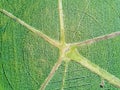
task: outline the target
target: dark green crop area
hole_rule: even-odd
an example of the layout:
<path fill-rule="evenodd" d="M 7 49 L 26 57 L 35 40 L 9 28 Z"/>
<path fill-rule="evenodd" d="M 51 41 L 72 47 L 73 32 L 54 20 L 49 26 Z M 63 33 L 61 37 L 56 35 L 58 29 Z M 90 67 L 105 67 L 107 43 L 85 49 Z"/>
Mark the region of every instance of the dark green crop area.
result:
<path fill-rule="evenodd" d="M 46 78 L 49 74 L 52 68 L 57 60 L 59 56 L 58 49 L 48 43 L 38 36 L 31 32 L 21 25 L 16 22 L 17 21 L 12 20 L 1 13 L 0 14 L 0 90 L 38 90 Z M 66 42 L 69 43 L 78 42 L 92 38 L 102 35 L 108 34 L 116 31 L 120 31 L 120 0 L 63 0 L 63 6 L 64 18 L 65 30 Z M 10 12 L 17 17 L 24 21 L 30 25 L 43 32 L 43 33 L 56 40 L 59 40 L 60 31 L 58 5 L 58 0 L 0 0 L 0 8 L 4 9 Z M 110 84 L 106 80 L 104 87 L 100 89 L 101 78 L 94 74 L 90 71 L 79 64 L 75 62 L 68 62 L 68 68 L 67 72 L 63 72 L 65 71 L 65 66 L 64 61 L 56 72 L 54 76 L 47 86 L 45 90 L 61 90 L 63 75 L 66 74 L 64 90 L 120 90 Z M 78 48 L 79 52 L 85 57 L 117 77 L 120 78 L 120 36 L 107 40 L 102 41 L 89 45 Z"/>

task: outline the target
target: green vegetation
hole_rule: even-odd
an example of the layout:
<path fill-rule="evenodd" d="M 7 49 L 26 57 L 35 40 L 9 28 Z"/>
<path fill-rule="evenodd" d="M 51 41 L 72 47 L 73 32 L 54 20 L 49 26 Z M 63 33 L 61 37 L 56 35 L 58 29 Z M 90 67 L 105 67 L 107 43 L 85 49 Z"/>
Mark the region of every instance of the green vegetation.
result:
<path fill-rule="evenodd" d="M 43 0 L 44 1 L 34 0 L 29 1 L 27 0 L 23 0 L 13 1 L 15 0 L 7 1 L 1 0 L 0 9 L 1 14 L 0 15 L 0 63 L 0 82 L 0 89 L 5 90 L 45 90 L 66 90 L 100 90 L 100 83 L 105 80 L 102 90 L 119 90 L 116 88 L 120 88 L 120 83 L 119 62 L 120 64 L 119 55 L 120 46 L 119 43 L 120 39 L 118 35 L 120 35 L 119 26 L 120 23 L 119 18 L 119 9 L 118 0 L 113 1 L 111 0 L 97 0 L 64 0 L 62 3 L 62 0 L 55 1 Z M 9 19 L 9 17 L 13 19 Z M 7 15 L 8 17 L 4 16 Z"/>

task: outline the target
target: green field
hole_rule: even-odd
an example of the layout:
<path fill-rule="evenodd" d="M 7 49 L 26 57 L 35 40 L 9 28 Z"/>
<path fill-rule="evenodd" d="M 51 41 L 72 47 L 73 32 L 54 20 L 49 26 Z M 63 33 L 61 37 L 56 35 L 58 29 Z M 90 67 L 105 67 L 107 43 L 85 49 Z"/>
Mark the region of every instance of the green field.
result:
<path fill-rule="evenodd" d="M 51 45 L 43 39 L 38 36 L 27 29 L 15 21 L 0 13 L 0 90 L 38 90 L 50 72 L 53 66 L 59 57 L 59 53 L 58 49 Z M 67 43 L 78 42 L 92 38 L 102 35 L 108 34 L 113 32 L 120 31 L 120 0 L 63 0 L 64 23 L 65 27 L 65 34 Z M 59 14 L 58 9 L 58 0 L 0 0 L 0 8 L 4 9 L 10 12 L 17 17 L 24 21 L 30 25 L 43 32 L 43 33 L 56 40 L 59 40 L 60 32 Z M 65 73 L 65 62 L 60 66 L 51 80 L 48 84 L 45 90 L 59 90 L 63 87 L 64 90 L 120 90 L 105 80 L 104 88 L 100 88 L 101 78 L 97 75 L 93 73 L 79 64 L 73 61 L 69 61 L 67 70 Z M 79 53 L 93 62 L 117 77 L 120 78 L 120 36 L 114 38 L 107 40 L 102 41 L 89 45 L 84 46 L 82 47 L 78 47 Z M 66 74 L 64 86 L 62 85 L 64 76 Z"/>

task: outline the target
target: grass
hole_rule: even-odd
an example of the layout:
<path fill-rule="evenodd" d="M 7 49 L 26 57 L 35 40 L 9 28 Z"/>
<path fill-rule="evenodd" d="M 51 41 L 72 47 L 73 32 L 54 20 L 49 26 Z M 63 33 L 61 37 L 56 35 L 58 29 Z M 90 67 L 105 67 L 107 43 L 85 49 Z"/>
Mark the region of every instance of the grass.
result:
<path fill-rule="evenodd" d="M 120 87 L 119 84 L 120 83 L 119 79 L 110 74 L 103 69 L 100 68 L 94 64 L 91 63 L 90 60 L 88 60 L 79 54 L 77 50 L 77 53 L 75 48 L 74 50 L 72 47 L 76 48 L 81 44 L 77 43 L 73 44 L 70 42 L 70 46 L 69 44 L 66 44 L 66 42 L 69 42 L 68 38 L 65 39 L 65 35 L 67 37 L 64 30 L 66 30 L 69 28 L 64 27 L 63 20 L 66 24 L 66 16 L 64 21 L 63 19 L 62 12 L 62 5 L 61 0 L 60 0 L 59 5 L 60 24 L 60 42 L 55 42 L 57 41 L 50 38 L 41 32 L 36 30 L 30 26 L 23 22 L 19 19 L 15 17 L 11 14 L 1 9 L 1 12 L 12 18 L 16 21 L 23 25 L 36 34 L 37 34 L 45 40 L 54 46 L 58 48 L 59 48 L 59 53 L 60 55 L 58 60 L 54 66 L 54 63 L 47 65 L 51 65 L 49 69 L 48 72 L 47 69 L 41 68 L 41 72 L 38 74 L 42 74 L 43 78 L 38 78 L 42 81 L 40 83 L 42 83 L 44 81 L 40 89 L 43 90 L 47 85 L 55 73 L 55 72 L 58 68 L 62 63 L 64 61 L 66 62 L 63 74 L 63 78 L 61 82 L 62 82 L 60 87 L 62 88 L 60 89 L 64 89 L 75 86 L 74 85 L 74 84 L 68 85 L 66 84 L 66 80 L 68 76 L 67 73 L 70 70 L 66 70 L 69 68 L 69 63 L 70 59 L 77 62 L 81 64 L 92 71 L 93 72 L 97 74 L 101 77 L 106 80 L 110 83 L 118 87 Z M 108 33 L 109 33 L 107 25 L 107 23 L 105 27 L 103 23 L 102 25 L 99 20 L 94 17 L 95 16 L 90 15 L 89 10 L 87 7 L 90 6 L 89 4 L 93 4 L 94 7 L 94 3 L 92 2 L 90 2 L 88 3 L 87 0 L 86 1 L 82 3 L 86 3 L 84 8 L 83 11 L 84 11 L 82 15 L 81 16 L 80 21 L 78 23 L 77 20 L 75 20 L 78 24 L 77 28 L 80 26 L 82 26 L 81 23 L 83 24 L 82 19 L 88 21 L 89 18 L 94 20 L 96 25 L 95 28 L 90 25 L 94 24 L 90 22 L 88 22 L 84 24 L 85 25 L 87 24 L 88 26 L 82 27 L 83 30 L 86 30 L 83 34 L 84 35 L 91 36 L 88 34 L 92 33 L 96 35 L 97 35 L 97 31 L 90 31 L 90 33 L 85 33 L 88 31 L 84 28 L 87 28 L 95 30 L 96 29 L 99 27 L 99 29 L 104 28 L 103 30 Z M 34 51 L 34 45 L 30 44 L 29 43 L 31 43 L 31 39 L 29 38 L 28 38 L 29 42 L 26 46 L 25 44 L 25 49 L 22 49 L 23 55 L 24 64 L 19 64 L 25 66 L 26 66 L 25 69 L 23 69 L 32 80 L 29 80 L 35 82 L 39 85 L 39 82 L 34 78 L 33 79 L 31 72 L 30 74 L 30 70 L 32 70 L 34 71 L 39 69 L 30 69 L 31 66 L 30 65 L 34 62 L 32 59 L 35 58 Z M 98 44 L 94 44 L 93 43 L 94 47 L 89 46 L 89 45 L 82 47 L 81 47 L 84 57 L 84 52 L 88 53 L 89 55 L 87 55 L 88 58 L 92 58 L 93 57 L 88 57 L 91 53 L 92 54 L 95 56 L 96 52 L 95 55 L 92 51 L 86 52 L 91 49 L 93 51 L 99 48 L 105 48 L 102 46 L 106 45 L 106 42 L 102 41 L 99 43 L 98 41 Z M 96 38 L 98 39 L 94 39 L 88 40 L 91 41 L 96 42 L 96 40 L 103 40 L 111 38 L 111 37 L 119 35 L 119 32 L 114 32 L 116 33 L 108 34 L 107 36 Z M 74 32 L 73 35 L 75 34 L 74 38 L 75 37 L 80 35 L 78 34 L 81 34 L 81 37 L 79 37 L 74 41 L 77 41 L 77 39 L 80 41 L 85 39 L 87 37 L 81 38 L 83 37 L 79 30 L 77 34 L 75 30 L 70 32 Z M 8 77 L 3 68 L 3 63 L 2 65 L 3 73 L 6 78 L 8 82 L 7 83 L 13 88 L 12 84 L 11 83 L 9 79 L 8 81 Z M 76 86 L 73 88 L 83 88 L 80 86 L 85 86 L 86 88 L 89 87 L 85 85 L 91 85 L 92 81 L 91 83 L 83 84 L 84 85 L 75 84 Z M 27 63 L 26 65 L 25 62 L 25 58 L 30 56 L 29 55 L 31 54 L 31 60 L 28 67 Z M 105 50 L 104 49 L 100 51 L 104 51 L 105 55 L 103 54 L 103 60 L 105 60 L 106 56 L 105 57 L 106 53 L 108 56 L 108 52 Z M 99 64 L 103 64 L 100 60 L 102 60 L 102 58 L 101 56 L 100 59 L 98 59 L 99 57 L 95 57 L 97 58 L 93 60 L 100 61 L 98 64 L 100 66 Z M 41 60 L 37 60 L 40 61 L 40 62 L 38 65 L 38 67 L 41 62 L 42 61 L 43 62 L 46 64 L 47 62 L 50 63 L 50 62 L 43 59 Z M 43 55 L 40 55 L 41 57 L 45 55 L 45 50 L 44 48 L 43 51 Z M 28 56 L 25 55 L 27 55 L 25 50 L 30 51 Z M 16 54 L 16 50 L 14 47 L 12 52 L 13 52 Z M 66 25 L 70 23 L 72 24 L 71 20 L 69 23 L 70 18 L 67 23 Z M 28 85 L 29 88 L 34 88 L 34 87 L 33 84 L 30 83 L 33 87 L 29 87 L 29 84 Z M 107 62 L 109 61 L 105 61 L 104 64 L 105 64 L 111 64 Z M 68 4 L 71 2 L 64 2 L 63 5 L 67 3 Z M 53 66 L 51 73 L 49 70 Z M 115 8 L 112 6 L 111 10 L 113 10 Z M 13 32 L 11 36 L 14 40 L 13 34 Z M 86 42 L 82 41 L 83 45 L 85 43 L 86 45 Z M 85 50 L 84 47 L 87 47 L 88 50 Z M 46 8 L 46 16 L 48 11 Z M 27 32 L 27 35 L 24 37 L 29 37 Z M 36 45 L 39 43 L 34 41 Z M 114 65 L 112 62 L 112 67 L 113 69 Z M 46 76 L 44 72 L 44 70 L 46 73 L 47 71 Z M 0 40 L 4 40 L 2 35 L 2 39 Z M 44 43 L 42 46 L 46 46 Z M 119 14 L 115 12 L 115 14 L 116 14 L 118 15 Z M 3 36 L 6 38 L 8 37 L 7 36 Z M 18 50 L 18 54 L 20 51 L 21 50 Z M 106 4 L 109 6 L 110 6 L 108 3 Z M 89 43 L 87 40 L 87 44 L 89 44 Z M 19 57 L 16 57 L 16 61 L 17 59 Z M 100 4 L 101 4 L 101 2 L 97 3 Z M 50 56 L 47 57 L 50 59 Z M 91 27 L 89 28 L 89 24 Z M 72 37 L 69 33 L 68 35 L 69 35 Z M 48 44 L 47 42 L 47 46 L 49 46 Z M 47 50 L 49 51 L 49 49 L 45 49 Z M 115 49 L 115 53 L 117 50 Z M 43 66 L 44 67 L 45 67 L 44 63 Z M 20 73 L 19 71 L 18 69 L 18 73 Z M 49 72 L 50 72 L 49 76 L 48 74 Z M 25 77 L 27 76 L 23 73 L 25 76 Z M 18 84 L 17 82 L 18 86 L 21 86 Z M 85 16 L 88 15 L 89 17 Z M 53 48 L 55 47 L 50 46 Z M 18 68 L 20 66 L 17 66 L 17 67 Z M 45 79 L 45 77 L 46 77 L 48 78 Z M 75 8 L 70 9 L 71 10 Z M 67 12 L 66 10 L 65 14 Z M 45 25 L 47 23 L 46 21 Z M 116 38 L 115 42 L 117 40 Z M 114 52 L 113 49 L 112 52 Z M 86 69 L 85 72 L 87 72 Z M 72 77 L 73 78 L 77 76 Z M 110 18 L 108 21 L 109 22 Z M 113 3 L 112 5 L 114 5 Z M 69 16 L 67 17 L 69 18 Z M 111 15 L 110 17 L 112 17 Z M 106 28 L 107 26 L 107 30 Z M 73 29 L 72 27 L 71 29 Z M 37 37 L 36 35 L 35 37 Z M 5 39 L 7 40 L 9 39 Z M 44 42 L 43 40 L 42 42 Z M 117 46 L 116 48 L 118 48 Z M 79 48 L 78 50 L 80 50 Z M 5 51 L 4 49 L 3 51 Z M 102 56 L 102 54 L 100 55 Z M 18 55 L 14 55 L 16 56 Z M 33 62 L 31 62 L 32 60 Z M 116 63 L 115 61 L 114 63 Z M 78 80 L 77 82 L 79 82 Z M 74 3 L 73 4 L 74 6 Z M 93 11 L 94 13 L 94 10 Z M 108 25 L 109 27 L 109 24 Z M 94 38 L 94 35 L 93 36 Z M 101 45 L 102 44 L 104 45 Z M 115 45 L 114 47 L 115 48 Z M 42 65 L 40 66 L 41 67 Z M 116 65 L 115 66 L 116 68 Z M 72 79 L 71 80 L 72 82 Z"/>

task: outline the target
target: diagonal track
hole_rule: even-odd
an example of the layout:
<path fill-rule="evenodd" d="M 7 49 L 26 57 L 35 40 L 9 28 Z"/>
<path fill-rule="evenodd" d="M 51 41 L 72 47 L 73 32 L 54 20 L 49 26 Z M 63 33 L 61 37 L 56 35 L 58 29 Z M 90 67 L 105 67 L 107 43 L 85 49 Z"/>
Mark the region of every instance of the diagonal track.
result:
<path fill-rule="evenodd" d="M 59 48 L 59 42 L 56 41 L 52 39 L 46 35 L 44 34 L 40 31 L 29 25 L 20 19 L 15 16 L 9 12 L 3 9 L 0 9 L 0 12 L 11 18 L 25 27 L 29 30 L 36 34 L 37 35 L 41 37 L 48 42 L 54 46 Z"/>
<path fill-rule="evenodd" d="M 90 39 L 80 42 L 76 43 L 69 44 L 72 46 L 80 46 L 92 44 L 97 42 L 102 41 L 108 39 L 110 39 L 116 37 L 120 35 L 120 31 L 116 31 L 118 32 L 113 32 L 113 33 L 101 36 Z"/>
<path fill-rule="evenodd" d="M 55 73 L 55 72 L 61 64 L 62 62 L 62 58 L 60 57 L 55 64 L 50 72 L 50 73 L 41 86 L 39 90 L 44 90 L 51 79 Z"/>

